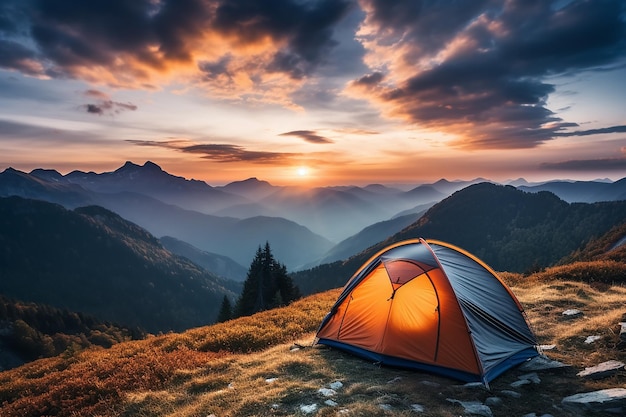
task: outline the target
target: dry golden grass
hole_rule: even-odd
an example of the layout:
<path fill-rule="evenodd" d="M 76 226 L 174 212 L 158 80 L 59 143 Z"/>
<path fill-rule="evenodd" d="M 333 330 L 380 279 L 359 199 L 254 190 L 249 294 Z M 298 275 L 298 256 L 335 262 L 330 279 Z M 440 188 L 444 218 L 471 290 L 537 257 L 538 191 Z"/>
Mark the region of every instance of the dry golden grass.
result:
<path fill-rule="evenodd" d="M 304 415 L 300 406 L 317 404 L 316 416 L 412 416 L 414 403 L 423 406 L 425 411 L 418 415 L 449 417 L 462 415 L 463 409 L 447 400 L 483 401 L 510 387 L 522 372 L 514 368 L 491 383 L 491 392 L 481 388 L 468 388 L 458 382 L 428 374 L 377 366 L 339 351 L 321 347 L 310 347 L 316 328 L 340 292 L 335 290 L 298 301 L 291 306 L 220 324 L 118 345 L 106 350 L 101 349 L 36 361 L 16 369 L 0 373 L 0 415 L 8 417 L 53 415 L 73 416 L 207 417 L 283 416 Z M 560 400 L 567 395 L 606 388 L 623 387 L 626 383 L 625 371 L 606 379 L 590 382 L 574 375 L 584 368 L 611 359 L 626 361 L 626 353 L 618 348 L 618 324 L 626 310 L 626 288 L 621 286 L 554 279 L 541 275 L 526 278 L 516 274 L 501 274 L 526 309 L 529 320 L 541 344 L 555 344 L 558 348 L 546 352 L 547 356 L 573 366 L 565 371 L 540 373 L 542 384 L 524 386 L 518 389 L 523 395 L 522 400 L 509 400 L 491 408 L 495 416 L 504 416 L 549 413 L 556 417 L 569 417 L 573 415 L 559 408 Z M 333 397 L 323 397 L 318 390 L 336 381 L 343 383 Z M 560 313 L 569 307 L 584 311 L 584 317 L 566 321 Z M 585 337 L 598 334 L 602 338 L 592 344 L 584 344 Z M 337 406 L 325 405 L 327 399 L 335 401 Z"/>

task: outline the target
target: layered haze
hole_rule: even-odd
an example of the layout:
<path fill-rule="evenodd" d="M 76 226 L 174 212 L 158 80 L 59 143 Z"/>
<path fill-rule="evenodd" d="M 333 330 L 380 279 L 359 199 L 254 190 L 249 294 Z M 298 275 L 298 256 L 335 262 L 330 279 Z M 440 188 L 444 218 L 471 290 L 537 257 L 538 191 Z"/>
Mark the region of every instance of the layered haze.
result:
<path fill-rule="evenodd" d="M 52 169 L 35 169 L 29 173 L 10 168 L 0 173 L 0 196 L 16 196 L 53 202 L 70 209 L 91 205 L 103 206 L 145 229 L 164 242 L 168 249 L 187 257 L 221 276 L 242 280 L 246 269 L 258 248 L 268 242 L 279 260 L 291 271 L 347 258 L 384 240 L 417 222 L 431 207 L 470 185 L 491 182 L 481 177 L 468 181 L 449 181 L 444 179 L 428 184 L 415 184 L 407 189 L 374 184 L 363 187 L 353 186 L 322 187 L 276 186 L 266 181 L 254 178 L 217 186 L 171 174 L 150 160 L 141 165 L 128 161 L 115 170 L 100 173 L 76 171 L 63 175 Z M 547 191 L 554 194 L 566 203 L 613 201 L 626 200 L 626 179 L 615 181 L 552 181 L 544 183 L 530 183 L 520 179 L 510 184 L 528 193 Z"/>

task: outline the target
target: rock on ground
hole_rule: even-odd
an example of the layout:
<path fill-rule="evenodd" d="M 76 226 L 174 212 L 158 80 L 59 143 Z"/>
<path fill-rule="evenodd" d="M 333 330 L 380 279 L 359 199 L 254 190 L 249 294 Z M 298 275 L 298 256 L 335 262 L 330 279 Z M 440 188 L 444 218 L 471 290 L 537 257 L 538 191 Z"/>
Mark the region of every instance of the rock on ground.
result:
<path fill-rule="evenodd" d="M 623 415 L 626 411 L 626 388 L 611 388 L 592 392 L 575 394 L 567 397 L 562 400 L 563 407 L 573 412 L 577 413 L 590 411 L 595 412 L 607 412 L 614 413 L 618 415 Z"/>

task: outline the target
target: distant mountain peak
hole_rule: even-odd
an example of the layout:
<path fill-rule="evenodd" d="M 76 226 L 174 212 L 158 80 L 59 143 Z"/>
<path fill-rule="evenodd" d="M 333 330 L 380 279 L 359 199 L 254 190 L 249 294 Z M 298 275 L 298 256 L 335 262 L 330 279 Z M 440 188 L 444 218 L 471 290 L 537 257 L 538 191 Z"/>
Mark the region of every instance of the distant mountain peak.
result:
<path fill-rule="evenodd" d="M 256 177 L 251 177 L 249 178 L 241 181 L 237 181 L 229 183 L 228 185 L 271 185 L 270 183 L 264 180 L 260 180 Z"/>
<path fill-rule="evenodd" d="M 510 180 L 506 182 L 506 184 L 514 186 L 522 186 L 529 185 L 529 183 L 525 178 L 521 177 L 514 180 Z"/>
<path fill-rule="evenodd" d="M 119 176 L 128 176 L 130 180 L 138 176 L 144 177 L 147 176 L 159 176 L 165 174 L 168 176 L 175 177 L 163 171 L 161 167 L 155 163 L 150 161 L 145 162 L 143 166 L 134 163 L 128 160 L 124 165 L 113 172 L 114 175 Z"/>
<path fill-rule="evenodd" d="M 281 187 L 275 187 L 267 181 L 260 180 L 256 177 L 252 177 L 245 180 L 232 182 L 222 187 L 223 190 L 234 194 L 243 195 L 255 199 L 259 199 L 265 197 Z"/>
<path fill-rule="evenodd" d="M 155 163 L 151 161 L 146 161 L 143 166 L 144 169 L 148 169 L 158 171 L 163 171 L 161 167 Z"/>
<path fill-rule="evenodd" d="M 163 171 L 161 167 L 155 163 L 151 161 L 146 161 L 143 166 L 141 166 L 130 161 L 126 161 L 124 165 L 113 172 L 118 173 L 128 171 L 132 171 L 143 170 L 160 172 Z"/>
<path fill-rule="evenodd" d="M 46 169 L 39 168 L 32 170 L 29 174 L 35 177 L 42 179 L 58 182 L 64 180 L 63 176 L 57 171 L 53 169 Z"/>
<path fill-rule="evenodd" d="M 119 172 L 128 170 L 132 169 L 133 170 L 140 168 L 140 166 L 130 161 L 126 161 L 124 165 L 113 172 Z"/>

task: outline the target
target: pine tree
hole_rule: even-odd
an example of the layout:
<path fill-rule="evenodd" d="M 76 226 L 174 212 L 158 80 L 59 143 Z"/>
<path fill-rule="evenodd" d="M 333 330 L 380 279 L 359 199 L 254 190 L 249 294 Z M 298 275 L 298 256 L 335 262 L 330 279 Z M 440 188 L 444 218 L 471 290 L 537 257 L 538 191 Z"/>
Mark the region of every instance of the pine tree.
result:
<path fill-rule="evenodd" d="M 287 273 L 286 267 L 275 259 L 271 251 L 269 243 L 267 241 L 264 248 L 259 247 L 249 269 L 242 293 L 237 302 L 235 309 L 235 317 L 248 315 L 271 308 L 282 306 L 299 298 L 301 294 Z"/>
<path fill-rule="evenodd" d="M 217 321 L 219 323 L 227 321 L 231 319 L 233 314 L 232 309 L 231 303 L 229 299 L 225 294 L 224 296 L 220 310 L 218 314 Z"/>

